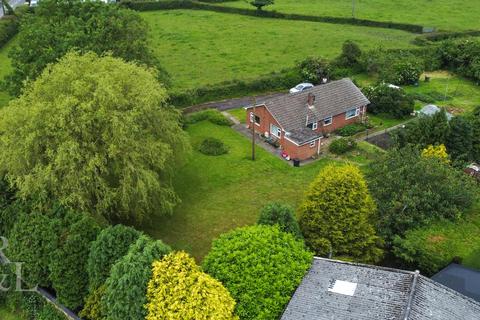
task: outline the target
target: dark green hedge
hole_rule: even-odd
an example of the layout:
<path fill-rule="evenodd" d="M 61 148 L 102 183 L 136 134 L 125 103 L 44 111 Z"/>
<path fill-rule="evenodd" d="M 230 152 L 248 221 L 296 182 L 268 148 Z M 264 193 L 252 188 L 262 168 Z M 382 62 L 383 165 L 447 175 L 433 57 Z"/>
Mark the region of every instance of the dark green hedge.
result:
<path fill-rule="evenodd" d="M 218 84 L 201 87 L 194 89 L 181 92 L 170 92 L 170 102 L 177 107 L 182 107 L 194 105 L 209 101 L 213 101 L 227 98 L 245 96 L 257 92 L 269 92 L 287 89 L 303 80 L 298 71 L 294 69 L 290 69 L 274 73 L 251 80 L 246 81 L 238 80 L 226 81 Z"/>
<path fill-rule="evenodd" d="M 18 21 L 16 17 L 12 16 L 8 17 L 6 17 L 2 19 L 0 19 L 0 48 L 4 46 L 18 31 Z"/>
<path fill-rule="evenodd" d="M 420 43 L 424 41 L 430 41 L 434 42 L 441 41 L 449 39 L 454 39 L 459 38 L 476 36 L 480 36 L 480 30 L 468 30 L 470 31 L 450 32 L 441 32 L 422 35 L 417 37 L 415 40 L 416 43 Z"/>
<path fill-rule="evenodd" d="M 295 20 L 315 22 L 319 22 L 365 26 L 403 30 L 414 33 L 422 33 L 423 27 L 419 25 L 401 23 L 377 21 L 342 17 L 318 16 L 314 16 L 298 14 L 290 14 L 272 11 L 261 11 L 253 9 L 229 7 L 218 6 L 189 0 L 164 0 L 153 2 L 141 2 L 127 1 L 121 2 L 122 5 L 132 9 L 140 11 L 174 9 L 190 9 L 205 10 L 225 13 L 229 13 L 253 16 L 269 18 L 274 18 L 290 20 Z"/>

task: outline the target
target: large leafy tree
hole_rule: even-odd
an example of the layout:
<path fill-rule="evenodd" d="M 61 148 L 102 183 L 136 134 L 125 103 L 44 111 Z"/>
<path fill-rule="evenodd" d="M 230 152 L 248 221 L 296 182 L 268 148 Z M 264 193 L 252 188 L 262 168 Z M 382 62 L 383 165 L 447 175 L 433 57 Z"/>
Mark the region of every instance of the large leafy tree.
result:
<path fill-rule="evenodd" d="M 233 315 L 235 302 L 228 292 L 219 281 L 202 272 L 193 259 L 184 252 L 176 252 L 165 256 L 162 260 L 153 262 L 153 272 L 152 279 L 149 281 L 147 293 L 148 304 L 146 306 L 148 310 L 148 314 L 145 320 L 206 320 L 210 319 L 225 320 L 230 320 L 237 319 Z"/>
<path fill-rule="evenodd" d="M 305 249 L 303 241 L 297 239 L 291 234 L 282 232 L 277 226 L 270 226 L 258 225 L 234 230 L 223 235 L 213 242 L 212 248 L 203 261 L 204 270 L 215 278 L 221 281 L 230 292 L 237 302 L 236 313 L 242 319 L 275 319 L 279 318 L 285 306 L 311 264 L 312 254 Z"/>
<path fill-rule="evenodd" d="M 171 212 L 178 200 L 171 183 L 174 166 L 180 161 L 189 147 L 188 140 L 179 123 L 181 113 L 166 104 L 166 91 L 156 80 L 152 71 L 110 56 L 100 57 L 93 53 L 83 55 L 68 53 L 58 64 L 49 66 L 24 94 L 0 111 L 0 171 L 6 171 L 9 183 L 18 189 L 18 195 L 24 198 L 33 197 L 42 202 L 49 202 L 52 198 L 79 211 L 95 213 L 108 219 L 141 220 L 148 214 Z"/>
<path fill-rule="evenodd" d="M 63 236 L 56 251 L 53 252 L 49 268 L 51 272 L 50 277 L 58 298 L 61 303 L 72 309 L 76 309 L 82 305 L 88 293 L 88 284 L 87 261 L 90 245 L 96 238 L 100 230 L 99 225 L 88 215 L 73 212 L 63 221 L 66 225 Z"/>
<path fill-rule="evenodd" d="M 117 225 L 108 227 L 102 230 L 96 240 L 92 243 L 88 257 L 88 266 L 89 286 L 90 292 L 92 292 L 103 284 L 109 276 L 112 265 L 119 259 L 126 255 L 131 244 L 137 240 L 141 233 L 133 228 L 122 225 Z"/>
<path fill-rule="evenodd" d="M 407 230 L 425 225 L 430 222 L 443 218 L 452 220 L 460 217 L 465 209 L 471 206 L 475 192 L 474 180 L 461 171 L 453 168 L 440 159 L 429 157 L 422 157 L 416 148 L 410 147 L 402 149 L 390 151 L 386 156 L 372 163 L 368 171 L 369 186 L 378 205 L 379 213 L 378 221 L 379 231 L 389 241 L 396 235 L 403 235 Z"/>
<path fill-rule="evenodd" d="M 107 320 L 144 320 L 147 315 L 147 311 L 145 307 L 147 300 L 146 296 L 148 283 L 152 277 L 152 264 L 155 260 L 159 260 L 171 251 L 170 247 L 164 244 L 159 240 L 155 241 L 143 234 L 130 248 L 127 254 L 115 263 L 111 269 L 111 273 L 106 282 L 106 287 L 101 302 L 101 309 Z"/>
<path fill-rule="evenodd" d="M 361 262 L 375 262 L 382 256 L 382 250 L 378 247 L 381 243 L 380 239 L 376 234 L 373 224 L 375 218 L 376 206 L 368 191 L 366 182 L 358 167 L 352 165 L 336 166 L 330 165 L 323 169 L 312 183 L 300 207 L 300 225 L 306 242 L 318 255 L 325 256 L 331 253 L 335 256 L 347 256 Z"/>
<path fill-rule="evenodd" d="M 373 114 L 385 113 L 397 118 L 403 118 L 413 112 L 414 108 L 414 100 L 402 89 L 391 88 L 386 84 L 379 84 L 379 85 L 368 87 L 363 90 L 363 92 L 370 101 L 371 103 L 368 108 L 368 111 Z"/>
<path fill-rule="evenodd" d="M 12 95 L 18 95 L 25 85 L 24 81 L 30 81 L 36 79 L 48 64 L 55 62 L 72 49 L 82 52 L 92 51 L 101 54 L 108 52 L 116 57 L 120 57 L 128 61 L 135 61 L 161 70 L 158 62 L 148 45 L 147 40 L 148 25 L 136 12 L 124 9 L 119 6 L 108 5 L 98 1 L 64 0 L 41 0 L 33 15 L 28 15 L 22 18 L 18 44 L 9 54 L 12 60 L 13 71 L 7 78 L 7 86 Z M 165 80 L 164 72 L 160 72 L 156 75 Z"/>

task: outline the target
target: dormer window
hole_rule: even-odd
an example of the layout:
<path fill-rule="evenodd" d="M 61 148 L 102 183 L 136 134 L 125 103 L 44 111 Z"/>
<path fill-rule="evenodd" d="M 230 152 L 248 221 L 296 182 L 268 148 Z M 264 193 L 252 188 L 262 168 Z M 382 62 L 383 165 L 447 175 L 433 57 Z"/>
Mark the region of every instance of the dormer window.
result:
<path fill-rule="evenodd" d="M 311 123 L 307 125 L 307 127 L 313 130 L 316 130 L 318 127 L 318 123 L 316 122 L 312 123 Z"/>

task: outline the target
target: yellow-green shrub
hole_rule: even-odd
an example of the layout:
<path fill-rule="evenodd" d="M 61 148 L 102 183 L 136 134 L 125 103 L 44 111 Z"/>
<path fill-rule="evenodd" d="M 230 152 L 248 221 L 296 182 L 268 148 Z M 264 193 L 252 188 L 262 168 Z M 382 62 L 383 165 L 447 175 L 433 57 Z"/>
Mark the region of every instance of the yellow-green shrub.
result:
<path fill-rule="evenodd" d="M 160 261 L 153 262 L 153 275 L 148 285 L 147 294 L 148 302 L 146 306 L 148 310 L 148 314 L 145 320 L 189 320 L 215 319 L 218 320 L 237 319 L 232 315 L 235 307 L 235 302 L 228 292 L 221 283 L 210 276 L 202 272 L 193 259 L 187 254 L 183 252 L 175 252 L 166 256 Z"/>

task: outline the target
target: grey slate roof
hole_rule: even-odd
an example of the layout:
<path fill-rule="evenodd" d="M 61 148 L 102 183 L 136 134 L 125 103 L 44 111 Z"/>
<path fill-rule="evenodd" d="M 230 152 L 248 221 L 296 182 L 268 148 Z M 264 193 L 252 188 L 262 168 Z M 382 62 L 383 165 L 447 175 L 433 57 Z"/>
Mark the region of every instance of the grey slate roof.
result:
<path fill-rule="evenodd" d="M 284 311 L 281 320 L 403 320 L 480 320 L 480 304 L 436 282 L 414 272 L 326 259 L 315 257 L 312 265 Z M 334 283 L 338 280 L 357 285 L 352 295 L 330 291 L 335 289 Z"/>
<path fill-rule="evenodd" d="M 480 302 L 480 271 L 465 267 L 456 263 L 452 263 L 436 274 L 431 278 L 434 280 L 450 288 L 479 302 Z"/>
<path fill-rule="evenodd" d="M 282 128 L 287 132 L 304 128 L 306 127 L 307 119 L 308 114 L 308 122 L 320 121 L 328 117 L 337 115 L 358 107 L 362 107 L 370 103 L 360 90 L 350 79 L 345 78 L 340 80 L 317 86 L 304 91 L 292 94 L 288 94 L 270 99 L 265 101 L 264 104 L 269 111 L 279 123 Z M 307 98 L 310 93 L 315 96 L 315 101 L 313 110 L 307 107 Z"/>

